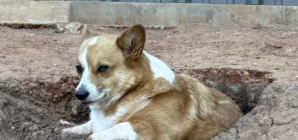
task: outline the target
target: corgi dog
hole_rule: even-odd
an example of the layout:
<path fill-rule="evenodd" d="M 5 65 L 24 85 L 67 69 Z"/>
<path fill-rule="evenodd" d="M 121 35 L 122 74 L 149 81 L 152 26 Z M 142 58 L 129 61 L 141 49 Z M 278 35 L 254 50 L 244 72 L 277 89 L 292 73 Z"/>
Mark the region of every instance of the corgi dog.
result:
<path fill-rule="evenodd" d="M 185 74 L 178 74 L 174 72 L 162 61 L 146 52 L 144 49 L 146 37 L 145 28 L 139 24 L 130 27 L 119 36 L 115 35 L 105 35 L 95 36 L 90 33 L 87 25 L 84 26 L 83 33 L 82 42 L 78 52 L 78 64 L 76 67 L 80 80 L 76 90 L 75 96 L 85 104 L 89 105 L 90 109 L 90 119 L 87 123 L 69 128 L 63 129 L 62 133 L 82 135 L 88 135 L 88 140 L 208 140 L 220 133 L 228 130 L 243 114 L 237 104 L 226 95 L 216 90 L 203 85 L 200 81 Z"/>

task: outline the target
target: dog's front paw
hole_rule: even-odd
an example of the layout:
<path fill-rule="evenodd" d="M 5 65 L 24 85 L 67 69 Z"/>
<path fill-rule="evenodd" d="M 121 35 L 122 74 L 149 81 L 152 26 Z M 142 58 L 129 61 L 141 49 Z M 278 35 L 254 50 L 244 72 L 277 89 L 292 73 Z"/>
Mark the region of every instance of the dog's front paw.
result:
<path fill-rule="evenodd" d="M 101 131 L 103 132 L 93 134 L 89 136 L 87 140 L 135 140 L 132 138 L 130 138 L 120 133 L 108 131 Z"/>
<path fill-rule="evenodd" d="M 97 138 L 97 135 L 93 134 L 94 135 L 90 135 L 87 139 L 88 140 L 100 140 L 102 138 Z"/>
<path fill-rule="evenodd" d="M 119 125 L 117 125 L 107 130 L 102 131 L 98 133 L 95 133 L 89 136 L 88 139 L 89 140 L 135 140 L 137 138 L 137 134 L 131 129 L 130 131 L 128 127 L 125 128 L 124 126 L 129 123 L 123 124 L 125 123 Z"/>
<path fill-rule="evenodd" d="M 62 129 L 61 133 L 64 134 L 69 133 L 73 133 L 72 128 L 64 128 L 66 129 Z"/>
<path fill-rule="evenodd" d="M 94 134 L 89 136 L 87 140 L 125 140 L 123 139 L 118 139 L 112 136 L 110 136 L 102 133 L 100 134 Z"/>
<path fill-rule="evenodd" d="M 66 128 L 61 130 L 61 134 L 62 138 L 65 138 L 71 135 L 72 134 L 77 133 L 73 131 L 73 128 Z"/>

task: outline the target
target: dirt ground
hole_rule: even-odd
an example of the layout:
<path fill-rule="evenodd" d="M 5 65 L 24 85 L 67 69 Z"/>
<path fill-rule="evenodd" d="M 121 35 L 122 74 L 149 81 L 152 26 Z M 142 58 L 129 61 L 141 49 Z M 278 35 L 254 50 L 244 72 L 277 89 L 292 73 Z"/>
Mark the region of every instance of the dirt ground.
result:
<path fill-rule="evenodd" d="M 294 140 L 298 138 L 298 36 L 297 29 L 278 26 L 271 27 L 251 26 L 246 26 L 230 28 L 222 28 L 211 25 L 190 25 L 161 30 L 148 29 L 145 50 L 149 53 L 159 58 L 165 62 L 177 73 L 187 73 L 201 80 L 208 86 L 218 89 L 231 97 L 241 108 L 246 115 L 242 118 L 228 131 L 217 136 L 212 140 L 278 140 L 283 139 Z M 88 121 L 88 108 L 79 104 L 73 97 L 74 90 L 78 81 L 75 68 L 76 62 L 76 56 L 80 41 L 80 33 L 56 32 L 56 29 L 43 27 L 32 29 L 0 26 L 0 130 L 0 140 L 33 140 L 87 139 L 85 136 L 61 136 L 60 130 L 68 126 L 58 123 L 62 119 L 78 124 Z M 90 30 L 96 35 L 111 33 L 121 34 L 123 29 L 95 26 Z"/>

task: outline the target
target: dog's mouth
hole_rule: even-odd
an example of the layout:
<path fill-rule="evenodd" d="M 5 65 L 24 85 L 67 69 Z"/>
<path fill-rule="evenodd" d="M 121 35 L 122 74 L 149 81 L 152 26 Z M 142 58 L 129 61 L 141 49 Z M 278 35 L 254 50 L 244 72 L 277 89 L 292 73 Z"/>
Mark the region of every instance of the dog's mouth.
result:
<path fill-rule="evenodd" d="M 82 104 L 86 105 L 90 105 L 96 102 L 97 101 L 82 101 Z"/>
<path fill-rule="evenodd" d="M 101 100 L 106 97 L 107 94 L 102 94 L 104 95 L 100 98 L 96 100 L 92 101 L 82 101 L 81 100 L 82 104 L 87 105 L 91 105 L 95 103 L 100 100 Z"/>

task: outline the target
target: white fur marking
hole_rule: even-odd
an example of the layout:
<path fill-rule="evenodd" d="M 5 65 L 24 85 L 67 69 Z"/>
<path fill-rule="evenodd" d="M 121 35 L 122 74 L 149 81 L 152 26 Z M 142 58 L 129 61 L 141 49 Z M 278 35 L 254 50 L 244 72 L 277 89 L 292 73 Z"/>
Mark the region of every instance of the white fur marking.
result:
<path fill-rule="evenodd" d="M 137 134 L 133 129 L 129 122 L 122 122 L 124 123 L 120 123 L 114 126 L 109 129 L 106 130 L 99 133 L 96 133 L 90 136 L 88 139 L 95 140 L 103 140 L 101 139 L 108 140 L 114 140 L 118 139 L 125 140 L 136 140 L 137 136 Z"/>
<path fill-rule="evenodd" d="M 111 119 L 109 117 L 105 117 L 104 112 L 103 114 L 103 110 L 94 109 L 90 107 L 91 110 L 90 115 L 90 120 L 92 125 L 92 129 L 93 133 L 96 133 L 107 129 L 111 127 Z"/>
<path fill-rule="evenodd" d="M 102 99 L 103 97 L 111 92 L 111 89 L 101 89 L 97 87 L 93 84 L 90 82 L 89 77 L 89 67 L 87 61 L 87 50 L 89 46 L 87 46 L 83 52 L 79 55 L 79 60 L 84 68 L 84 71 L 81 79 L 79 84 L 76 89 L 77 91 L 80 90 L 87 90 L 89 93 L 88 98 L 87 96 L 86 101 L 94 101 Z M 97 36 L 88 43 L 90 45 L 97 42 Z M 99 91 L 100 90 L 102 91 Z"/>
<path fill-rule="evenodd" d="M 97 43 L 97 37 L 95 37 L 87 44 L 90 45 L 88 46 L 93 45 Z"/>
<path fill-rule="evenodd" d="M 80 90 L 87 90 L 89 92 L 89 96 L 86 99 L 86 101 L 93 101 L 97 100 L 101 98 L 98 93 L 97 88 L 97 87 L 90 82 L 89 77 L 89 69 L 87 61 L 87 48 L 89 47 L 86 47 L 84 51 L 79 55 L 79 60 L 84 68 L 84 71 L 81 79 L 79 84 L 76 89 L 77 91 Z M 102 94 L 101 94 L 102 96 L 104 95 Z"/>
<path fill-rule="evenodd" d="M 145 55 L 146 55 L 150 62 L 150 66 L 152 71 L 154 74 L 154 79 L 160 78 L 164 78 L 165 79 L 171 83 L 173 83 L 175 79 L 175 75 L 173 71 L 163 62 L 157 58 L 149 54 L 145 51 L 143 51 Z"/>

